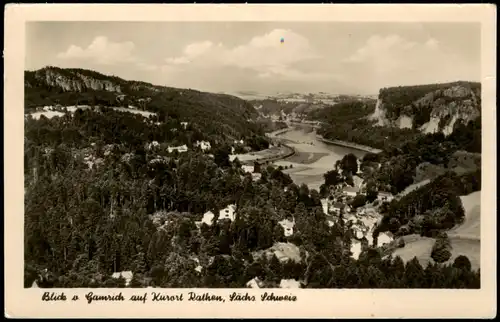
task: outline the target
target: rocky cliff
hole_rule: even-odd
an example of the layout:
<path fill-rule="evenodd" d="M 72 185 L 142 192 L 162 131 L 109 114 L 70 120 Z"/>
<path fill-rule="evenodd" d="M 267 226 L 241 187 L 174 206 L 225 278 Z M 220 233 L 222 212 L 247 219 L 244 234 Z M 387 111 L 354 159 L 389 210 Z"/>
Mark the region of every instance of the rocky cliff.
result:
<path fill-rule="evenodd" d="M 432 133 L 441 132 L 447 135 L 451 134 L 457 121 L 465 124 L 481 115 L 481 88 L 480 83 L 462 82 L 453 83 L 385 88 L 380 91 L 379 96 L 374 113 L 369 118 L 379 126 L 387 126 L 418 129 L 424 133 Z"/>
<path fill-rule="evenodd" d="M 69 92 L 82 92 L 90 90 L 99 91 L 106 91 L 110 92 L 121 93 L 121 85 L 122 81 L 118 78 L 103 75 L 99 73 L 80 69 L 63 69 L 55 67 L 48 67 L 38 70 L 25 72 L 25 87 L 30 88 L 34 88 L 42 86 L 58 91 Z"/>
<path fill-rule="evenodd" d="M 195 90 L 153 85 L 145 82 L 124 80 L 118 77 L 106 75 L 91 70 L 79 69 L 65 69 L 54 67 L 48 67 L 38 70 L 25 72 L 25 113 L 30 113 L 41 109 L 45 106 L 67 106 L 84 105 L 110 107 L 120 107 L 138 109 L 156 113 L 161 120 L 167 119 L 174 119 L 201 127 L 207 132 L 221 133 L 220 137 L 228 137 L 237 139 L 258 134 L 263 130 L 254 122 L 248 122 L 257 120 L 258 113 L 251 104 L 235 96 L 205 92 Z"/>
<path fill-rule="evenodd" d="M 25 71 L 25 108 L 31 109 L 47 105 L 60 104 L 64 106 L 79 104 L 98 104 L 106 106 L 117 105 L 128 107 L 131 105 L 143 109 L 157 109 L 169 104 L 178 111 L 183 104 L 199 108 L 205 107 L 205 110 L 228 112 L 236 112 L 237 116 L 244 116 L 248 118 L 253 118 L 258 114 L 250 104 L 240 98 L 230 95 L 209 93 L 188 89 L 184 89 L 153 85 L 145 82 L 124 80 L 118 77 L 106 75 L 91 70 L 79 69 L 66 69 L 48 66 L 37 71 Z"/>

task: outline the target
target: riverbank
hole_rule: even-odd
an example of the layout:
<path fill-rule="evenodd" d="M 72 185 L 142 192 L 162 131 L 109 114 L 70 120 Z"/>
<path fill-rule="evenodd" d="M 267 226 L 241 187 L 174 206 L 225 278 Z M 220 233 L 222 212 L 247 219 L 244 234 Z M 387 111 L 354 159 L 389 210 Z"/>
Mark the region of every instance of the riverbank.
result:
<path fill-rule="evenodd" d="M 374 153 L 376 154 L 382 152 L 383 150 L 370 147 L 350 142 L 343 141 L 339 140 L 329 140 L 324 138 L 320 135 L 316 134 L 317 139 L 327 144 L 329 144 L 341 146 L 366 152 L 370 153 Z"/>
<path fill-rule="evenodd" d="M 293 130 L 293 128 L 289 127 L 287 128 L 286 128 L 278 130 L 268 133 L 266 133 L 266 137 L 267 136 L 270 138 L 276 138 L 281 135 L 289 131 Z"/>
<path fill-rule="evenodd" d="M 296 154 L 296 150 L 290 146 L 289 146 L 285 144 L 281 143 L 281 147 L 285 148 L 281 151 L 285 151 L 283 153 L 279 153 L 278 155 L 265 158 L 261 158 L 254 160 L 260 164 L 267 163 L 271 163 L 294 156 Z"/>
<path fill-rule="evenodd" d="M 294 129 L 290 128 L 285 128 L 287 129 L 282 129 L 272 132 L 265 134 L 270 138 L 271 138 L 275 146 L 261 151 L 255 152 L 251 152 L 246 154 L 238 155 L 231 155 L 229 160 L 233 161 L 236 157 L 243 163 L 241 164 L 252 165 L 256 162 L 260 164 L 270 163 L 285 159 L 293 156 L 297 153 L 296 149 L 285 143 L 278 136 L 287 132 Z"/>

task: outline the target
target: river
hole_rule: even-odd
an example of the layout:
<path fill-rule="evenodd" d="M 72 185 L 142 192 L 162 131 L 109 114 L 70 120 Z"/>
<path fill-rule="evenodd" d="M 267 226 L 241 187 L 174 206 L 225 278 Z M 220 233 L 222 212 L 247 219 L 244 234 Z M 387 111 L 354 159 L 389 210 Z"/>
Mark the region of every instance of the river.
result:
<path fill-rule="evenodd" d="M 292 156 L 273 163 L 277 165 L 288 166 L 292 165 L 292 167 L 284 170 L 297 185 L 306 184 L 310 190 L 315 189 L 319 192 L 319 188 L 324 182 L 323 174 L 335 168 L 334 167 L 335 163 L 351 152 L 359 159 L 369 152 L 352 148 L 325 143 L 317 138 L 316 133 L 310 129 L 299 127 L 295 127 L 288 131 L 282 131 L 269 136 L 276 140 L 280 141 L 293 148 L 297 152 Z M 372 233 L 376 223 L 381 217 L 375 209 L 371 205 L 367 205 L 365 210 L 370 213 L 360 215 L 359 213 L 352 213 L 345 215 L 344 221 L 349 220 L 353 222 L 353 229 L 358 237 L 365 236 L 371 246 L 373 243 Z M 357 259 L 361 251 L 361 243 L 353 238 L 351 250 L 352 257 Z M 393 238 L 383 233 L 378 236 L 379 245 L 390 242 Z M 328 211 L 326 199 L 322 199 L 323 209 L 326 214 Z M 356 178 L 361 179 L 355 176 L 355 183 L 358 184 Z"/>
<path fill-rule="evenodd" d="M 276 165 L 289 166 L 293 168 L 284 170 L 284 172 L 289 174 L 293 181 L 298 185 L 305 183 L 312 189 L 319 190 L 320 185 L 324 182 L 323 174 L 333 169 L 336 161 L 340 160 L 347 154 L 352 153 L 361 159 L 367 152 L 355 149 L 325 143 L 317 139 L 315 131 L 305 129 L 294 128 L 288 131 L 282 132 L 274 137 L 280 140 L 295 149 L 296 153 L 291 157 L 275 162 Z"/>

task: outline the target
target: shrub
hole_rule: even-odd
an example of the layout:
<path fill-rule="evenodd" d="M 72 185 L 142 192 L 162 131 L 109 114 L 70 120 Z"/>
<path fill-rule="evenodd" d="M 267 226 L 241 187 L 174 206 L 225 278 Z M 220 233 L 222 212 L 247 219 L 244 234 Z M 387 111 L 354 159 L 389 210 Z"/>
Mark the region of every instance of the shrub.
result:
<path fill-rule="evenodd" d="M 471 270 L 471 263 L 469 259 L 465 256 L 464 255 L 460 255 L 454 260 L 453 267 L 464 270 L 469 271 Z"/>
<path fill-rule="evenodd" d="M 443 233 L 439 233 L 437 238 L 432 249 L 431 256 L 431 257 L 434 261 L 438 263 L 442 263 L 448 261 L 451 257 L 451 245 L 447 236 L 446 233 L 442 232 Z"/>

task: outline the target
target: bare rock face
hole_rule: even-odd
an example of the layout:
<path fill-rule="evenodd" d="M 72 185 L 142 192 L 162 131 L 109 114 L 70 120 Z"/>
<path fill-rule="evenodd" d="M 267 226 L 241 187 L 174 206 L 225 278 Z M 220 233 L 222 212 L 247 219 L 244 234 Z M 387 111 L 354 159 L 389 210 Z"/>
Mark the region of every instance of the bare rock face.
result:
<path fill-rule="evenodd" d="M 450 88 L 443 91 L 443 95 L 447 97 L 460 98 L 468 96 L 470 94 L 470 90 L 462 86 L 454 86 Z"/>
<path fill-rule="evenodd" d="M 371 117 L 372 120 L 376 120 L 378 126 L 389 126 L 403 128 L 412 128 L 414 120 L 413 110 L 418 109 L 430 109 L 430 120 L 426 123 L 420 126 L 420 130 L 425 133 L 430 133 L 441 132 L 446 135 L 452 134 L 456 122 L 468 123 L 481 115 L 480 89 L 475 88 L 473 89 L 458 83 L 448 88 L 433 90 L 425 94 L 412 102 L 408 102 L 407 105 L 399 107 L 399 111 L 397 115 L 392 114 L 391 120 L 386 116 L 392 113 L 388 113 L 388 104 L 379 98 L 375 112 Z M 412 88 L 408 88 L 409 93 Z"/>
<path fill-rule="evenodd" d="M 77 75 L 80 76 L 80 77 L 85 87 L 88 88 L 95 90 L 102 90 L 112 92 L 116 92 L 121 93 L 121 90 L 120 85 L 112 83 L 111 81 L 104 80 L 99 80 L 86 76 L 79 74 Z"/>
<path fill-rule="evenodd" d="M 42 81 L 47 85 L 51 87 L 61 88 L 64 91 L 70 91 L 81 92 L 87 89 L 105 91 L 121 93 L 120 85 L 108 80 L 103 80 L 99 79 L 79 73 L 63 74 L 55 70 L 48 68 L 36 71 L 35 77 L 38 81 Z"/>

